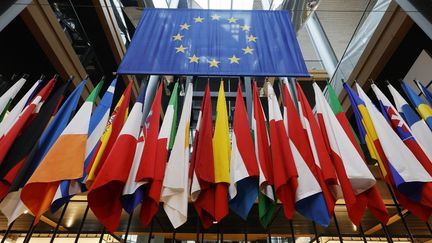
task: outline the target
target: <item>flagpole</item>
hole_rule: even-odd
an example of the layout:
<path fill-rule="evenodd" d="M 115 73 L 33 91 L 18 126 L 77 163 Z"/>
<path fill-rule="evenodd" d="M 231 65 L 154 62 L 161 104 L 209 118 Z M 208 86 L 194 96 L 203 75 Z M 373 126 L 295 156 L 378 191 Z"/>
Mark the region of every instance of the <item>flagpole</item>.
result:
<path fill-rule="evenodd" d="M 134 213 L 133 209 L 129 216 L 127 227 L 125 233 L 125 241 L 123 242 L 127 243 L 127 240 L 130 228 L 131 223 L 133 216 L 133 211 Z"/>
<path fill-rule="evenodd" d="M 35 217 L 32 222 L 30 226 L 29 230 L 28 230 L 24 240 L 23 239 L 23 243 L 27 243 L 29 242 L 32 235 L 35 227 L 34 222 L 35 224 L 36 217 Z"/>
<path fill-rule="evenodd" d="M 390 192 L 390 194 L 395 205 L 398 213 L 406 230 L 411 241 L 414 242 L 414 238 L 410 230 L 409 229 L 401 210 L 394 193 L 391 187 L 386 183 L 387 187 Z"/>
<path fill-rule="evenodd" d="M 75 241 L 75 243 L 78 243 L 79 238 L 84 224 L 89 210 L 89 207 L 88 204 L 85 210 L 84 214 L 79 227 Z"/>
<path fill-rule="evenodd" d="M 319 237 L 316 225 L 314 221 L 312 221 L 313 228 L 314 230 L 315 238 L 317 243 L 320 243 L 319 238 Z"/>
<path fill-rule="evenodd" d="M 248 233 L 248 222 L 246 219 L 245 224 L 245 234 L 244 232 L 245 243 L 249 242 L 248 241 L 248 235 L 247 237 Z"/>
<path fill-rule="evenodd" d="M 54 230 L 53 234 L 51 238 L 50 243 L 53 243 L 56 236 L 62 220 L 65 214 L 67 208 L 69 204 L 69 200 L 63 207 L 63 209 L 61 213 L 60 217 Z"/>
<path fill-rule="evenodd" d="M 176 229 L 173 230 L 172 239 L 173 243 L 177 242 L 176 241 Z"/>
<path fill-rule="evenodd" d="M 271 243 L 271 233 L 269 228 L 268 230 L 268 234 L 267 232 L 268 238 L 268 243 Z"/>
<path fill-rule="evenodd" d="M 336 216 L 335 212 L 333 212 L 333 216 L 336 228 L 340 242 L 343 242 L 343 240 L 340 230 L 338 222 Z"/>
<path fill-rule="evenodd" d="M 365 236 L 363 228 L 361 223 L 360 222 L 359 227 L 360 235 L 365 243 L 367 243 L 367 240 Z"/>
<path fill-rule="evenodd" d="M 292 241 L 295 242 L 295 234 L 293 225 L 293 221 L 291 220 L 289 220 L 289 225 L 291 233 Z"/>
<path fill-rule="evenodd" d="M 199 238 L 200 224 L 199 216 L 197 214 L 197 219 L 196 234 L 196 242 L 199 242 Z"/>
<path fill-rule="evenodd" d="M 103 227 L 100 238 L 99 239 L 99 243 L 102 243 L 103 241 L 103 239 L 106 229 L 107 228 Z"/>
<path fill-rule="evenodd" d="M 11 229 L 13 226 L 15 222 L 15 219 L 8 227 L 2 239 L 1 243 L 4 243 L 6 240 L 8 235 L 11 230 Z"/>
<path fill-rule="evenodd" d="M 382 227 L 388 241 L 388 242 L 392 243 L 393 241 L 389 233 L 386 225 L 382 223 L 381 222 Z M 413 240 L 412 242 L 414 242 Z"/>
<path fill-rule="evenodd" d="M 154 221 L 152 218 L 151 222 L 150 231 L 149 232 L 148 239 L 148 243 L 151 243 L 152 234 L 153 232 Z"/>

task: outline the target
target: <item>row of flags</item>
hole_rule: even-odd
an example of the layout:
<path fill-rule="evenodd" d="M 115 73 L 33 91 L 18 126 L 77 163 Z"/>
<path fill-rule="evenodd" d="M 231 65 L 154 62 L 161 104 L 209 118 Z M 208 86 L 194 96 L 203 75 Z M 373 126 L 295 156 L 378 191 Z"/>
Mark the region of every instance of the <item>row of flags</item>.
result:
<path fill-rule="evenodd" d="M 110 112 L 117 81 L 113 80 L 96 107 L 96 101 L 104 83 L 100 81 L 83 104 L 78 108 L 79 99 L 86 82 L 82 81 L 66 99 L 65 94 L 71 82 L 59 84 L 55 78 L 46 82 L 38 80 L 0 123 L 0 210 L 11 223 L 27 210 L 35 216 L 35 223 L 47 210 L 56 211 L 75 195 L 87 192 L 88 205 L 103 225 L 112 232 L 117 230 L 123 209 L 130 215 L 140 206 L 140 221 L 145 225 L 150 224 L 162 201 L 163 208 L 174 228 L 178 228 L 187 221 L 189 200 L 191 200 L 204 228 L 219 222 L 232 210 L 246 221 L 253 205 L 258 201 L 259 219 L 264 227 L 268 227 L 274 216 L 276 205 L 280 202 L 288 219 L 292 219 L 294 211 L 323 226 L 328 226 L 333 215 L 336 200 L 344 198 L 349 217 L 354 224 L 359 225 L 366 209 L 370 210 L 380 222 L 386 223 L 390 217 L 376 186 L 376 180 L 369 169 L 361 145 L 378 164 L 383 177 L 390 186 L 401 204 L 422 220 L 428 220 L 432 212 L 432 148 L 432 133 L 427 121 L 432 118 L 430 105 L 421 101 L 408 86 L 403 84 L 404 89 L 421 118 L 392 86 L 388 85 L 395 107 L 373 83 L 372 89 L 380 102 L 376 106 L 356 83 L 357 94 L 345 83 L 355 116 L 359 137 L 355 134 L 331 86 L 327 84 L 327 99 L 317 84 L 313 83 L 315 98 L 315 113 L 298 83 L 294 89 L 298 97 L 295 101 L 286 83 L 281 84 L 281 96 L 277 97 L 271 83 L 266 83 L 267 93 L 268 121 L 261 102 L 257 86 L 253 81 L 251 116 L 249 121 L 240 83 L 238 87 L 232 126 L 230 132 L 223 80 L 220 84 L 214 124 L 209 82 L 206 87 L 195 131 L 190 131 L 193 91 L 192 84 L 187 85 L 182 107 L 179 114 L 179 83 L 175 83 L 166 110 L 162 110 L 163 82 L 158 88 L 148 116 L 144 118 L 143 107 L 146 91 L 144 85 L 129 113 L 129 106 L 132 82 L 128 84 L 114 109 Z M 27 80 L 20 80 L 0 97 L 0 108 L 9 109 L 9 103 Z M 192 148 L 190 135 L 194 134 Z"/>

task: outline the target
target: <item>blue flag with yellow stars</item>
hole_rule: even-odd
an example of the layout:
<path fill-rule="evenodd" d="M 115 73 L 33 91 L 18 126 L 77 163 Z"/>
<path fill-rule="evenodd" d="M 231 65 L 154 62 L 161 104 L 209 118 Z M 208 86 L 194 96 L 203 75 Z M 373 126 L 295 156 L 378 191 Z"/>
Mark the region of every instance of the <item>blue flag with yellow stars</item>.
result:
<path fill-rule="evenodd" d="M 284 11 L 258 11 L 214 10 L 182 9 L 145 9 L 127 52 L 118 70 L 118 74 L 155 74 L 188 75 L 239 76 L 287 76 L 294 77 L 309 76 L 295 34 L 293 30 L 288 12 Z"/>

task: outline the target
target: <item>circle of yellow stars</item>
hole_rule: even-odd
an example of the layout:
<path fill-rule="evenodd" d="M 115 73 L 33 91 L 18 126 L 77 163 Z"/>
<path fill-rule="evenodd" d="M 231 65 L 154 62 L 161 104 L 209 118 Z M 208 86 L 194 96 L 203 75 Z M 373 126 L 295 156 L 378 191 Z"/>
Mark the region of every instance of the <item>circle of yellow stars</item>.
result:
<path fill-rule="evenodd" d="M 256 43 L 259 38 L 249 33 L 252 27 L 246 24 L 245 24 L 240 26 L 243 31 L 248 33 L 246 39 L 248 43 L 244 49 L 242 47 L 243 55 L 253 55 L 254 49 L 248 44 L 253 42 Z M 178 26 L 180 26 L 180 32 L 173 36 L 172 37 L 172 41 L 179 42 L 183 41 L 184 35 L 181 35 L 181 31 L 185 31 L 189 30 L 192 25 L 186 22 Z M 207 61 L 210 68 L 219 68 L 221 61 L 214 58 Z M 233 54 L 231 57 L 227 58 L 230 64 L 240 64 L 241 58 Z M 201 57 L 194 54 L 192 56 L 188 56 L 189 63 L 194 63 L 198 64 Z M 184 46 L 180 42 L 180 45 L 175 48 L 176 53 L 184 53 L 188 48 Z M 224 21 L 221 16 L 215 13 L 215 14 L 211 15 L 211 21 Z M 193 18 L 194 23 L 203 23 L 206 19 L 200 16 L 198 16 Z M 237 24 L 238 19 L 232 16 L 232 17 L 226 19 L 228 24 Z"/>

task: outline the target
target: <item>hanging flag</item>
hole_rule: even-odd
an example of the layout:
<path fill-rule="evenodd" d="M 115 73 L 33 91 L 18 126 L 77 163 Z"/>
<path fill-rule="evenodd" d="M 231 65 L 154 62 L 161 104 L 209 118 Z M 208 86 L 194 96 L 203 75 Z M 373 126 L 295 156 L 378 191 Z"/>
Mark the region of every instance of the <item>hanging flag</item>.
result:
<path fill-rule="evenodd" d="M 259 172 L 257 158 L 253 152 L 254 150 L 254 145 L 251 132 L 249 128 L 249 123 L 242 93 L 240 79 L 238 82 L 237 95 L 235 103 L 232 138 L 232 148 L 230 162 L 230 178 L 232 183 L 229 187 L 229 192 L 230 198 L 229 205 L 232 210 L 245 220 L 247 220 L 248 215 L 258 195 L 258 182 Z"/>
<path fill-rule="evenodd" d="M 349 217 L 355 225 L 359 225 L 366 208 L 368 208 L 384 225 L 388 220 L 389 216 L 379 193 L 375 185 L 376 181 L 374 177 L 368 168 L 360 149 L 357 145 L 353 135 L 349 135 L 350 129 L 344 129 L 343 125 L 338 120 L 332 109 L 326 100 L 321 90 L 315 82 L 313 85 L 315 96 L 317 115 L 321 128 L 326 135 L 330 154 L 333 161 L 346 205 Z M 343 113 L 339 112 L 341 118 Z"/>
<path fill-rule="evenodd" d="M 351 141 L 355 141 L 356 143 L 354 145 L 359 152 L 359 153 L 364 159 L 365 160 L 363 152 L 367 150 L 367 148 L 362 149 L 361 144 L 355 131 L 349 122 L 342 107 L 336 94 L 333 88 L 329 82 L 328 81 L 326 87 L 327 91 L 328 103 L 340 124 L 350 139 Z M 322 130 L 323 134 L 325 134 L 324 130 Z"/>
<path fill-rule="evenodd" d="M 141 159 L 141 162 L 136 177 L 136 181 L 143 182 L 147 182 L 144 186 L 145 193 L 142 202 L 140 214 L 140 219 L 143 224 L 146 225 L 150 223 L 153 217 L 157 212 L 159 205 L 165 171 L 166 163 L 168 155 L 168 141 L 174 122 L 174 114 L 177 110 L 178 90 L 178 82 L 174 87 L 161 127 L 159 132 L 162 89 L 163 89 L 163 82 L 158 89 L 152 105 L 151 112 L 152 113 L 148 131 Z"/>
<path fill-rule="evenodd" d="M 33 148 L 25 160 L 21 169 L 12 184 L 8 194 L 0 204 L 0 209 L 2 212 L 8 219 L 9 224 L 21 215 L 27 208 L 21 200 L 21 191 L 22 189 L 47 153 L 66 127 L 76 108 L 86 81 L 84 79 L 70 95 L 49 123 L 47 127 L 43 132 L 39 140 Z"/>
<path fill-rule="evenodd" d="M 387 98 L 375 84 L 372 84 L 372 88 L 376 95 L 378 99 L 382 114 L 386 120 L 392 127 L 406 146 L 407 146 L 429 174 L 432 175 L 432 151 L 428 151 L 419 143 L 418 143 L 416 138 L 412 135 L 411 131 L 405 122 Z M 432 142 L 432 135 L 430 138 L 430 142 Z"/>
<path fill-rule="evenodd" d="M 170 156 L 166 167 L 161 196 L 161 201 L 164 202 L 163 207 L 170 221 L 174 228 L 177 228 L 184 224 L 187 220 L 188 210 L 189 184 L 189 148 L 190 120 L 192 108 L 193 86 L 190 82 L 187 88 L 186 94 L 184 100 L 182 111 L 177 131 Z"/>
<path fill-rule="evenodd" d="M 428 104 L 424 103 L 422 99 L 412 90 L 410 86 L 403 82 L 402 81 L 401 85 L 406 95 L 414 106 L 420 116 L 425 120 L 428 125 L 431 130 L 432 128 L 432 109 Z"/>
<path fill-rule="evenodd" d="M 189 176 L 192 182 L 191 187 L 191 199 L 193 203 L 204 229 L 209 228 L 216 220 L 215 209 L 216 205 L 215 190 L 215 182 L 214 161 L 212 141 L 213 134 L 212 117 L 212 107 L 210 95 L 210 86 L 208 80 L 205 90 L 197 123 L 194 140 L 190 171 Z"/>
<path fill-rule="evenodd" d="M 412 153 L 406 147 L 382 116 L 376 108 L 364 94 L 357 84 L 358 91 L 361 97 L 357 96 L 347 84 L 343 84 L 353 105 L 353 109 L 360 132 L 363 143 L 366 143 L 371 155 L 379 164 L 382 174 L 387 182 L 392 186 L 399 201 L 403 205 L 415 215 L 422 219 L 427 219 L 432 212 L 430 207 L 421 205 L 421 192 L 423 189 L 423 182 L 427 181 L 430 177 Z M 417 172 L 413 173 L 412 169 Z"/>
<path fill-rule="evenodd" d="M 118 137 L 100 170 L 94 182 L 87 195 L 89 206 L 95 215 L 99 220 L 110 232 L 114 232 L 117 228 L 120 221 L 122 210 L 121 197 L 123 189 L 127 180 L 134 156 L 138 137 L 140 132 L 143 113 L 143 105 L 145 90 L 142 88 L 138 97 Z"/>
<path fill-rule="evenodd" d="M 93 105 L 98 95 L 99 89 L 94 89 L 51 148 L 41 162 L 22 190 L 21 199 L 27 207 L 35 216 L 35 224 L 37 223 L 41 215 L 48 210 L 60 184 L 61 181 L 78 179 L 82 177 L 84 164 L 86 146 L 89 123 Z"/>
<path fill-rule="evenodd" d="M 131 90 L 133 82 L 131 80 L 116 105 L 106 126 L 104 132 L 101 137 L 98 143 L 94 149 L 91 159 L 86 169 L 87 178 L 85 180 L 86 185 L 87 189 L 90 189 L 92 184 L 110 151 L 120 132 L 123 125 L 126 120 L 129 107 L 130 95 Z"/>
<path fill-rule="evenodd" d="M 42 80 L 38 80 L 25 94 L 20 100 L 8 114 L 3 120 L 0 124 L 0 140 L 9 131 L 23 112 L 23 110 L 27 107 L 26 105 L 28 101 L 33 93 L 38 87 L 38 86 L 42 85 Z"/>
<path fill-rule="evenodd" d="M 298 186 L 298 182 L 297 179 L 298 175 L 292 152 L 290 146 L 284 123 L 277 99 L 272 86 L 270 82 L 267 82 L 268 96 L 269 120 L 270 140 L 273 164 L 274 185 L 275 187 L 277 198 L 282 202 L 285 215 L 288 219 L 291 219 L 295 208 L 296 191 Z"/>
<path fill-rule="evenodd" d="M 431 92 L 420 82 L 416 80 L 414 80 L 414 81 L 422 93 L 426 98 L 427 102 L 428 100 L 429 106 L 432 106 L 432 92 Z"/>
<path fill-rule="evenodd" d="M 276 199 L 273 186 L 273 170 L 270 152 L 269 138 L 267 130 L 266 119 L 260 99 L 256 83 L 254 80 L 252 93 L 253 97 L 252 122 L 252 130 L 255 148 L 255 154 L 258 161 L 259 175 L 259 186 L 258 203 L 259 217 L 261 225 L 266 228 L 269 226 L 275 212 L 276 206 Z"/>
<path fill-rule="evenodd" d="M 291 18 L 287 11 L 214 10 L 200 9 L 166 9 L 150 8 L 143 12 L 141 20 L 125 55 L 117 71 L 120 74 L 146 74 L 181 75 L 185 74 L 199 76 L 205 75 L 224 76 L 309 76 L 296 36 L 291 24 Z M 141 58 L 151 52 L 152 58 Z"/>
<path fill-rule="evenodd" d="M 411 132 L 423 149 L 423 151 L 427 154 L 430 159 L 429 154 L 432 153 L 432 132 L 429 128 L 424 120 L 419 117 L 407 102 L 392 85 L 388 84 L 388 87 L 393 97 L 394 102 L 398 111 L 400 115 L 410 128 Z"/>
<path fill-rule="evenodd" d="M 21 89 L 25 83 L 26 81 L 26 77 L 25 79 L 24 77 L 20 79 L 11 87 L 0 97 L 0 112 L 4 112 L 8 105 L 13 100 L 16 95 Z"/>
<path fill-rule="evenodd" d="M 302 215 L 323 226 L 327 227 L 330 223 L 330 219 L 334 209 L 334 200 L 326 185 L 323 177 L 319 168 L 315 163 L 310 144 L 307 137 L 306 131 L 303 129 L 301 121 L 293 102 L 286 83 L 282 84 L 282 89 L 284 109 L 284 121 L 288 136 L 289 142 L 296 168 L 298 172 L 298 186 L 296 192 L 296 210 Z"/>
<path fill-rule="evenodd" d="M 35 113 L 39 112 L 40 107 L 49 95 L 53 88 L 56 81 L 53 79 L 44 87 L 32 101 L 31 104 L 26 107 L 20 114 L 20 115 L 15 118 L 16 119 L 11 125 L 7 132 L 3 136 L 0 140 L 0 148 L 1 146 L 0 155 L 0 161 L 3 161 L 6 155 L 13 144 L 14 140 L 18 137 L 22 130 L 27 124 L 35 115 Z"/>
<path fill-rule="evenodd" d="M 42 106 L 37 116 L 23 129 L 21 134 L 16 138 L 4 159 L 0 164 L 0 200 L 6 196 L 12 183 L 21 169 L 26 159 L 37 142 L 47 125 L 56 108 L 60 102 L 64 93 L 70 82 L 68 82 L 58 87 Z"/>
<path fill-rule="evenodd" d="M 215 187 L 215 197 L 218 201 L 215 204 L 215 218 L 218 223 L 229 213 L 228 202 L 228 189 L 230 182 L 230 174 L 229 170 L 230 166 L 230 142 L 228 122 L 228 117 L 225 97 L 223 81 L 221 81 L 218 96 L 216 108 L 216 115 L 215 128 L 212 142 L 213 146 L 214 168 L 216 186 Z"/>
<path fill-rule="evenodd" d="M 56 212 L 61 206 L 67 202 L 75 195 L 82 192 L 84 187 L 79 181 L 83 178 L 81 177 L 80 179 L 76 180 L 65 180 L 61 182 L 54 197 L 50 207 L 51 211 L 52 212 Z M 93 91 L 97 97 L 105 81 L 101 80 L 94 89 Z M 88 138 L 87 138 L 85 159 L 89 153 L 90 148 L 88 142 L 89 144 Z M 90 136 L 90 128 L 89 126 L 88 137 Z M 90 124 L 91 122 L 91 117 L 90 119 Z M 84 170 L 83 168 L 83 172 L 84 174 Z"/>

